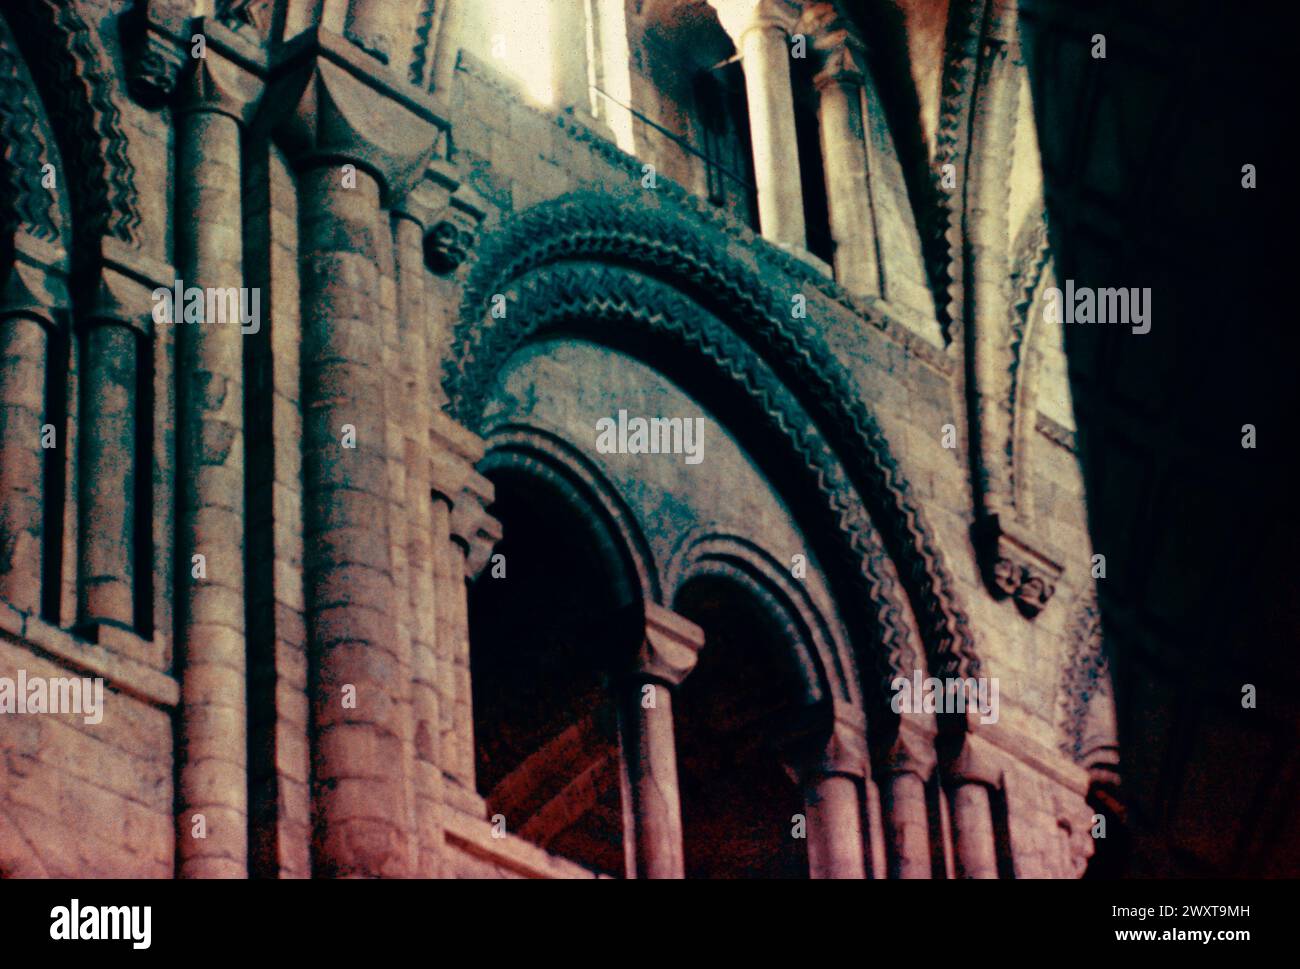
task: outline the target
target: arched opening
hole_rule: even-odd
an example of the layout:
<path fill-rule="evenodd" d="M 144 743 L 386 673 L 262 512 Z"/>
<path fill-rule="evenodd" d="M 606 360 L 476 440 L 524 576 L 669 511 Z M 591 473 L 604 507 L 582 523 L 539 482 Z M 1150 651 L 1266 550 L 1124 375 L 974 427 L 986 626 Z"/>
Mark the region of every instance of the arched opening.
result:
<path fill-rule="evenodd" d="M 752 592 L 738 582 L 719 575 L 703 575 L 688 580 L 676 595 L 675 610 L 703 628 L 706 640 L 695 669 L 682 685 L 674 709 L 678 752 L 686 875 L 695 878 L 807 878 L 809 871 L 805 832 L 796 825 L 806 810 L 800 788 L 787 772 L 780 746 L 807 703 L 802 672 L 782 630 Z"/>
<path fill-rule="evenodd" d="M 628 600 L 628 587 L 615 551 L 590 509 L 579 507 L 558 480 L 507 467 L 488 472 L 497 492 L 491 511 L 504 530 L 493 561 L 469 591 L 469 621 L 477 786 L 487 803 L 489 816 L 502 815 L 508 831 L 598 873 L 624 874 L 623 825 L 616 719 L 607 676 L 615 656 L 631 654 L 627 626 L 615 620 Z"/>

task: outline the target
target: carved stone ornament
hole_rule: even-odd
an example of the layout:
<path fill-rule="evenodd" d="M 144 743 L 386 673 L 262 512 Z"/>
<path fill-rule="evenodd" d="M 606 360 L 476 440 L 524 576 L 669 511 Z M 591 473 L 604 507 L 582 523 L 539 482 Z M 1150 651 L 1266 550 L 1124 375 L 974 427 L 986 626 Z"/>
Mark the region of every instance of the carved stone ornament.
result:
<path fill-rule="evenodd" d="M 1001 516 L 991 515 L 978 522 L 972 532 L 986 583 L 996 598 L 1013 598 L 1022 614 L 1031 619 L 1043 610 L 1052 596 L 1063 569 L 1059 562 L 1060 556 L 1056 551 L 1044 549 L 1040 543 L 1031 544 L 1027 537 L 1005 523 Z"/>

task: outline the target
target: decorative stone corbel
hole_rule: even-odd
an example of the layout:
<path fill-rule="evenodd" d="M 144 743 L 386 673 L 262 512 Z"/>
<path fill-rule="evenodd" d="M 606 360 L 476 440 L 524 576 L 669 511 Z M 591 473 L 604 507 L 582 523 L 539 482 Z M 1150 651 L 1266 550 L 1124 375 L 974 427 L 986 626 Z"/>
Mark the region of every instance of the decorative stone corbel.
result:
<path fill-rule="evenodd" d="M 128 88 L 135 99 L 147 107 L 161 106 L 172 96 L 179 76 L 190 55 L 191 30 L 188 19 L 194 5 L 183 0 L 138 0 L 123 18 L 121 27 Z"/>
<path fill-rule="evenodd" d="M 461 185 L 451 196 L 443 211 L 436 216 L 424 239 L 425 262 L 432 271 L 441 274 L 452 274 L 465 262 L 476 241 L 478 230 L 486 215 L 486 206 L 480 195 L 467 185 Z"/>
<path fill-rule="evenodd" d="M 973 537 L 988 589 L 998 598 L 1012 597 L 1023 615 L 1032 619 L 1047 605 L 1063 572 L 1063 566 L 1059 564 L 1062 556 L 1054 550 L 1044 548 L 1041 542 L 1033 541 L 1001 516 L 993 514 L 978 521 L 973 530 Z"/>

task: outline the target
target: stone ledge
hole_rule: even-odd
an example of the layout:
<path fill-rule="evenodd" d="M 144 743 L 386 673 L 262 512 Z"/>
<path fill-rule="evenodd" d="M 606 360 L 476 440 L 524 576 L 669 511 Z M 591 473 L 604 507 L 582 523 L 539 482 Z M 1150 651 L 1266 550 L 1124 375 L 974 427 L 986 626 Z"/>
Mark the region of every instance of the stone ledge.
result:
<path fill-rule="evenodd" d="M 1090 783 L 1090 778 L 1086 770 L 1067 760 L 1060 754 L 1047 748 L 1027 736 L 994 723 L 982 728 L 975 735 L 1021 766 L 1038 774 L 1081 796 L 1086 796 Z"/>
<path fill-rule="evenodd" d="M 167 711 L 179 705 L 180 687 L 174 678 L 126 656 L 106 645 L 88 642 L 33 616 L 23 617 L 21 623 L 11 622 L 18 614 L 6 609 L 4 622 L 0 624 L 0 641 L 9 642 L 79 674 L 102 677 L 109 688 Z"/>
<path fill-rule="evenodd" d="M 494 837 L 490 822 L 461 812 L 450 806 L 443 805 L 442 820 L 447 845 L 464 852 L 476 858 L 518 873 L 527 878 L 540 879 L 592 879 L 609 877 L 596 874 L 573 862 L 555 856 L 515 835 L 507 833 L 504 837 Z"/>

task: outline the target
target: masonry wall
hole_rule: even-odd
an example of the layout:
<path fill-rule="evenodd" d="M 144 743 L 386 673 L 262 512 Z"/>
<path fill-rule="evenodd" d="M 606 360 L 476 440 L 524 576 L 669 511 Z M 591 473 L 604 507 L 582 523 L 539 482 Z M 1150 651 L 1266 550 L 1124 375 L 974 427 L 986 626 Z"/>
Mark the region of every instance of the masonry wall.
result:
<path fill-rule="evenodd" d="M 1064 554 L 1064 572 L 1051 603 L 1031 622 L 990 594 L 974 553 L 963 352 L 940 333 L 917 228 L 889 133 L 876 129 L 869 146 L 887 290 L 869 318 L 810 262 L 773 251 L 763 256 L 776 284 L 811 299 L 822 336 L 879 422 L 914 502 L 922 508 L 970 618 L 985 673 L 1002 681 L 1003 720 L 986 732 L 992 756 L 1004 771 L 1005 827 L 1017 875 L 1075 877 L 1088 850 L 1087 775 L 1061 751 L 1061 684 L 1079 617 L 1092 585 L 1082 483 L 1074 453 L 1058 334 L 1035 333 L 1036 398 L 1052 418 L 1029 412 L 1019 471 L 1036 530 Z M 57 615 L 44 617 L 0 606 L 0 675 L 103 675 L 107 682 L 105 721 L 92 727 L 74 716 L 0 717 L 0 869 L 5 874 L 169 877 L 175 870 L 174 789 L 178 752 L 172 728 L 180 693 L 171 634 L 173 568 L 175 464 L 172 336 L 161 327 L 153 352 L 154 421 L 150 441 L 151 622 L 148 630 L 104 632 L 94 644 L 74 633 L 78 520 L 72 497 L 78 482 L 80 346 L 74 342 L 68 370 L 67 481 Z M 427 501 L 437 482 L 426 425 L 445 397 L 439 384 L 469 267 L 448 275 L 425 269 L 418 231 L 386 212 L 375 229 L 386 411 L 382 445 L 398 652 L 411 658 L 390 698 L 409 729 L 394 740 L 405 771 L 410 874 L 464 877 L 592 877 L 513 836 L 494 838 L 473 785 L 469 668 L 459 563 L 450 549 L 448 508 Z M 266 324 L 243 345 L 247 603 L 239 603 L 247 629 L 249 744 L 250 875 L 276 877 L 311 876 L 311 690 L 304 582 L 304 515 L 301 345 L 299 231 L 304 217 L 291 161 L 263 130 L 249 129 L 242 144 L 244 284 L 261 288 Z M 456 172 L 485 204 L 480 240 L 535 204 L 583 189 L 641 205 L 676 207 L 722 230 L 733 258 L 752 265 L 763 243 L 749 230 L 687 197 L 700 183 L 692 158 L 659 153 L 663 188 L 643 188 L 641 160 L 618 151 L 597 121 L 531 107 L 502 72 L 465 50 L 444 98 Z M 139 250 L 162 268 L 172 261 L 177 212 L 167 187 L 175 182 L 173 110 L 142 107 L 115 70 L 122 58 L 120 10 L 108 4 L 86 6 L 90 39 L 101 50 L 139 198 Z M 957 447 L 942 444 L 947 424 L 958 430 Z"/>

